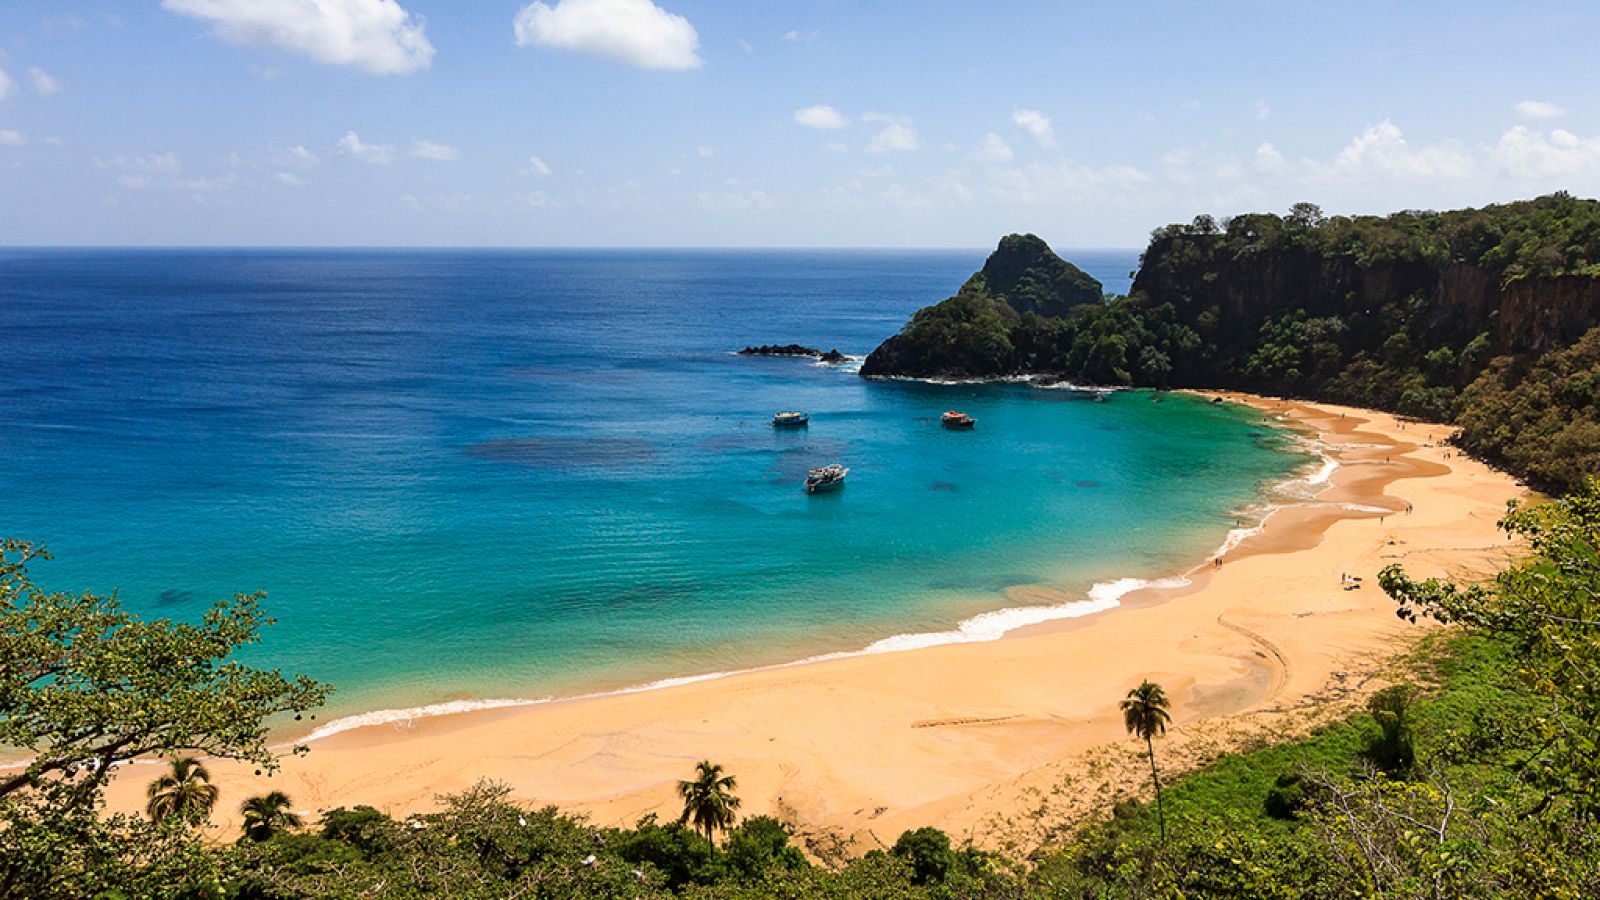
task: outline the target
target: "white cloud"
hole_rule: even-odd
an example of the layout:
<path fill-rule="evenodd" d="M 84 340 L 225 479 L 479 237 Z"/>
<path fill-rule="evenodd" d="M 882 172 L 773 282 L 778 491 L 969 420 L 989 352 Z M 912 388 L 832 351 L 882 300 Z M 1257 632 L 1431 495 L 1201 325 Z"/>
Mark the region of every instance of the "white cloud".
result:
<path fill-rule="evenodd" d="M 60 82 L 43 70 L 37 67 L 30 67 L 27 71 L 34 90 L 37 95 L 43 97 L 54 95 L 64 90 Z"/>
<path fill-rule="evenodd" d="M 827 145 L 827 149 L 833 152 L 841 153 L 845 153 L 849 152 L 849 146 L 841 142 L 832 142 Z"/>
<path fill-rule="evenodd" d="M 699 41 L 697 31 L 686 18 L 667 12 L 648 0 L 557 0 L 553 7 L 541 2 L 534 2 L 520 10 L 513 21 L 517 46 L 537 45 L 581 52 L 612 61 L 647 69 L 681 70 L 700 69 L 705 63 L 696 53 Z"/>
<path fill-rule="evenodd" d="M 181 170 L 181 162 L 174 152 L 131 157 L 119 156 L 107 158 L 95 157 L 94 161 L 98 167 L 150 174 L 173 175 Z"/>
<path fill-rule="evenodd" d="M 819 104 L 799 109 L 793 113 L 793 117 L 796 122 L 805 126 L 818 129 L 837 129 L 847 127 L 851 121 L 832 106 Z"/>
<path fill-rule="evenodd" d="M 565 204 L 558 199 L 549 197 L 544 191 L 535 190 L 526 192 L 515 193 L 511 195 L 511 199 L 513 207 L 550 210 L 558 210 L 564 208 Z"/>
<path fill-rule="evenodd" d="M 797 43 L 804 42 L 808 43 L 816 40 L 820 33 L 820 29 L 812 29 L 808 31 L 792 30 L 785 32 L 781 39 L 784 43 Z"/>
<path fill-rule="evenodd" d="M 1019 109 L 1014 112 L 1012 119 L 1015 124 L 1031 135 L 1042 147 L 1055 147 L 1056 143 L 1050 118 L 1045 116 L 1040 111 L 1029 109 Z"/>
<path fill-rule="evenodd" d="M 295 145 L 285 148 L 272 147 L 270 151 L 270 159 L 272 164 L 276 166 L 298 168 L 310 168 L 319 162 L 318 157 L 302 145 Z"/>
<path fill-rule="evenodd" d="M 1340 151 L 1325 174 L 1353 177 L 1376 175 L 1415 178 L 1461 178 L 1471 175 L 1476 167 L 1471 154 L 1452 144 L 1429 145 L 1418 148 L 1409 144 L 1398 127 L 1386 119 L 1367 128 Z"/>
<path fill-rule="evenodd" d="M 760 188 L 747 191 L 703 192 L 696 194 L 697 201 L 705 210 L 739 210 L 769 209 L 777 205 L 777 200 Z"/>
<path fill-rule="evenodd" d="M 304 186 L 307 182 L 302 178 L 290 172 L 284 171 L 279 171 L 275 173 L 276 181 L 287 186 L 294 187 Z"/>
<path fill-rule="evenodd" d="M 1257 149 L 1254 156 L 1254 166 L 1257 171 L 1266 175 L 1278 175 L 1287 174 L 1292 168 L 1278 150 L 1270 143 L 1263 143 Z"/>
<path fill-rule="evenodd" d="M 974 157 L 977 161 L 986 162 L 1008 162 L 1012 160 L 1014 155 L 1008 144 L 998 135 L 991 132 L 986 135 L 982 144 Z"/>
<path fill-rule="evenodd" d="M 1083 202 L 1105 198 L 1099 192 L 1106 188 L 1117 194 L 1150 182 L 1151 176 L 1136 168 L 1124 165 L 1092 166 L 1067 160 L 1054 163 L 1035 163 L 1025 166 L 991 170 L 987 191 L 993 199 L 1019 205 L 1051 205 L 1066 202 Z"/>
<path fill-rule="evenodd" d="M 537 155 L 529 156 L 529 165 L 527 169 L 522 170 L 521 174 L 528 175 L 548 176 L 552 173 L 552 169 Z"/>
<path fill-rule="evenodd" d="M 26 144 L 26 138 L 21 132 L 11 129 L 0 129 L 0 146 L 12 146 L 10 147 L 22 146 Z"/>
<path fill-rule="evenodd" d="M 4 69 L 0 69 L 0 100 L 6 99 L 15 91 L 15 81 Z"/>
<path fill-rule="evenodd" d="M 414 158 L 437 161 L 455 161 L 461 157 L 461 151 L 456 147 L 427 140 L 418 139 L 413 141 L 413 146 L 409 156 Z"/>
<path fill-rule="evenodd" d="M 1271 117 L 1272 111 L 1270 106 L 1264 101 L 1258 100 L 1255 107 L 1256 118 L 1263 121 Z"/>
<path fill-rule="evenodd" d="M 336 145 L 337 150 L 355 159 L 372 164 L 385 165 L 392 163 L 396 158 L 396 151 L 392 145 L 370 144 L 363 143 L 354 130 L 348 132 Z"/>
<path fill-rule="evenodd" d="M 909 120 L 891 121 L 871 139 L 866 148 L 867 152 L 884 153 L 899 151 L 913 151 L 919 149 L 920 143 L 916 130 L 909 124 Z M 870 114 L 862 118 L 870 120 L 881 120 L 889 117 L 878 116 Z"/>
<path fill-rule="evenodd" d="M 352 65 L 375 74 L 403 73 L 427 67 L 436 52 L 424 34 L 424 22 L 407 11 L 395 0 L 163 0 L 163 7 L 170 11 L 211 21 L 217 36 L 231 43 L 246 45 L 269 45 L 327 64 Z"/>
<path fill-rule="evenodd" d="M 712 157 L 715 153 L 714 147 L 702 145 L 702 146 L 697 147 L 697 155 L 702 158 L 707 158 Z"/>
<path fill-rule="evenodd" d="M 1506 132 L 1490 152 L 1491 159 L 1512 177 L 1526 179 L 1576 175 L 1600 169 L 1600 138 L 1582 138 L 1563 129 L 1555 129 L 1547 136 L 1519 125 Z"/>
<path fill-rule="evenodd" d="M 125 187 L 135 190 L 141 190 L 150 186 L 152 182 L 150 178 L 146 176 L 130 174 L 125 174 L 118 177 L 118 182 Z"/>
<path fill-rule="evenodd" d="M 1567 110 L 1553 102 L 1530 100 L 1522 100 L 1515 105 L 1515 110 L 1518 115 L 1531 119 L 1546 119 L 1557 118 L 1565 115 Z"/>

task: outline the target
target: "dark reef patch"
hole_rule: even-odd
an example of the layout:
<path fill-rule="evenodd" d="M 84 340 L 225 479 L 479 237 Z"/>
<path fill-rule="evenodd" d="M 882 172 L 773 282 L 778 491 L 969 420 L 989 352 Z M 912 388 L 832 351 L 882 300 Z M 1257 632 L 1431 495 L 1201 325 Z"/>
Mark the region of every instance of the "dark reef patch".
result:
<path fill-rule="evenodd" d="M 491 440 L 470 445 L 463 451 L 467 456 L 487 461 L 550 469 L 604 468 L 648 464 L 657 458 L 658 452 L 652 444 L 641 439 L 626 437 L 541 437 Z"/>

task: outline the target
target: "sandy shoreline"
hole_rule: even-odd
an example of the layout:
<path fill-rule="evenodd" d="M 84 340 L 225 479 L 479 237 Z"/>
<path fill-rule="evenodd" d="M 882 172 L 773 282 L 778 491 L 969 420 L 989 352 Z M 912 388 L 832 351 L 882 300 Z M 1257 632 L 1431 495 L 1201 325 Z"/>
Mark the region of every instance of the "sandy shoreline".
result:
<path fill-rule="evenodd" d="M 1399 621 L 1375 581 L 1381 567 L 1399 560 L 1417 575 L 1473 576 L 1502 565 L 1512 548 L 1494 526 L 1509 499 L 1525 493 L 1511 478 L 1438 445 L 1449 428 L 1403 423 L 1386 414 L 1324 405 L 1237 397 L 1319 436 L 1339 465 L 1314 503 L 1280 510 L 1215 564 L 1198 565 L 1182 586 L 1134 591 L 1109 613 L 1026 626 L 995 641 L 853 656 L 745 672 L 653 690 L 457 714 L 350 730 L 317 741 L 308 757 L 287 759 L 275 778 L 257 778 L 251 768 L 220 762 L 210 765 L 222 795 L 215 818 L 230 832 L 239 801 L 266 790 L 284 789 L 305 813 L 362 802 L 399 814 L 432 807 L 432 797 L 488 777 L 509 783 L 520 800 L 588 813 L 601 824 L 630 824 L 646 812 L 676 813 L 672 788 L 702 757 L 718 761 L 739 778 L 744 814 L 778 814 L 813 842 L 861 851 L 894 839 L 902 829 L 931 823 L 991 847 L 1026 842 L 1055 819 L 1101 804 L 1139 784 L 1114 762 L 1132 753 L 1115 707 L 1123 692 L 1146 676 L 1164 684 L 1174 701 L 1175 732 L 1157 751 L 1195 763 L 1258 730 L 1282 734 L 1381 677 L 1383 661 L 1421 632 Z M 113 782 L 108 799 L 111 809 L 138 809 L 152 769 L 132 765 Z M 1363 578 L 1359 591 L 1341 588 L 1342 572 Z"/>

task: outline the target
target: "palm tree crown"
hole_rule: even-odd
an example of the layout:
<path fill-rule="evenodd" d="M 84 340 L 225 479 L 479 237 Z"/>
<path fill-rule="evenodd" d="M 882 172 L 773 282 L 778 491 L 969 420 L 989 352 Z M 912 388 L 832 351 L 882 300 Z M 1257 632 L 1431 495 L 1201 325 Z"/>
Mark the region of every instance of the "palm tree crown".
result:
<path fill-rule="evenodd" d="M 1153 749 L 1153 737 L 1164 734 L 1171 719 L 1168 709 L 1170 704 L 1161 686 L 1146 679 L 1137 688 L 1130 690 L 1119 706 L 1124 714 L 1125 727 L 1128 732 L 1146 740 L 1158 815 L 1158 824 L 1163 843 L 1165 839 L 1164 810 L 1162 804 L 1160 782 Z"/>
<path fill-rule="evenodd" d="M 147 793 L 147 813 L 154 822 L 174 817 L 186 823 L 197 821 L 209 814 L 218 797 L 218 789 L 211 784 L 208 770 L 194 757 L 182 757 L 171 762 L 170 769 L 150 784 Z"/>
<path fill-rule="evenodd" d="M 1148 741 L 1155 736 L 1164 735 L 1167 725 L 1171 719 L 1168 709 L 1170 704 L 1161 685 L 1146 680 L 1134 689 L 1130 690 L 1119 706 L 1124 714 L 1125 727 L 1128 732 Z"/>
<path fill-rule="evenodd" d="M 275 790 L 267 794 L 247 799 L 240 807 L 244 837 L 254 841 L 264 841 L 283 831 L 300 827 L 301 819 L 289 809 L 291 801 L 284 792 Z"/>
<path fill-rule="evenodd" d="M 703 760 L 697 766 L 695 778 L 679 782 L 677 792 L 685 803 L 679 823 L 691 823 L 714 844 L 713 835 L 717 829 L 725 830 L 733 824 L 741 800 L 731 792 L 736 788 L 735 777 L 723 774 L 722 766 Z"/>

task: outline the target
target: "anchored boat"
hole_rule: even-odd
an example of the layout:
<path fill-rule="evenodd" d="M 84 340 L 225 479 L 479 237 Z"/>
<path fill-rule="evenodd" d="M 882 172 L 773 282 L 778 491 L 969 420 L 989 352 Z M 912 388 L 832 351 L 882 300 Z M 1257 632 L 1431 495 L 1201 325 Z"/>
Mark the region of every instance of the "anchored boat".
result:
<path fill-rule="evenodd" d="M 782 411 L 775 414 L 772 421 L 773 426 L 777 428 L 792 428 L 807 427 L 809 420 L 808 413 L 799 411 Z"/>
<path fill-rule="evenodd" d="M 975 425 L 975 419 L 970 415 L 957 411 L 945 411 L 941 417 L 941 422 L 945 427 L 953 429 L 972 429 Z"/>
<path fill-rule="evenodd" d="M 825 466 L 813 468 L 809 471 L 804 487 L 807 493 L 818 493 L 836 490 L 844 485 L 845 479 L 850 470 L 838 463 Z"/>

